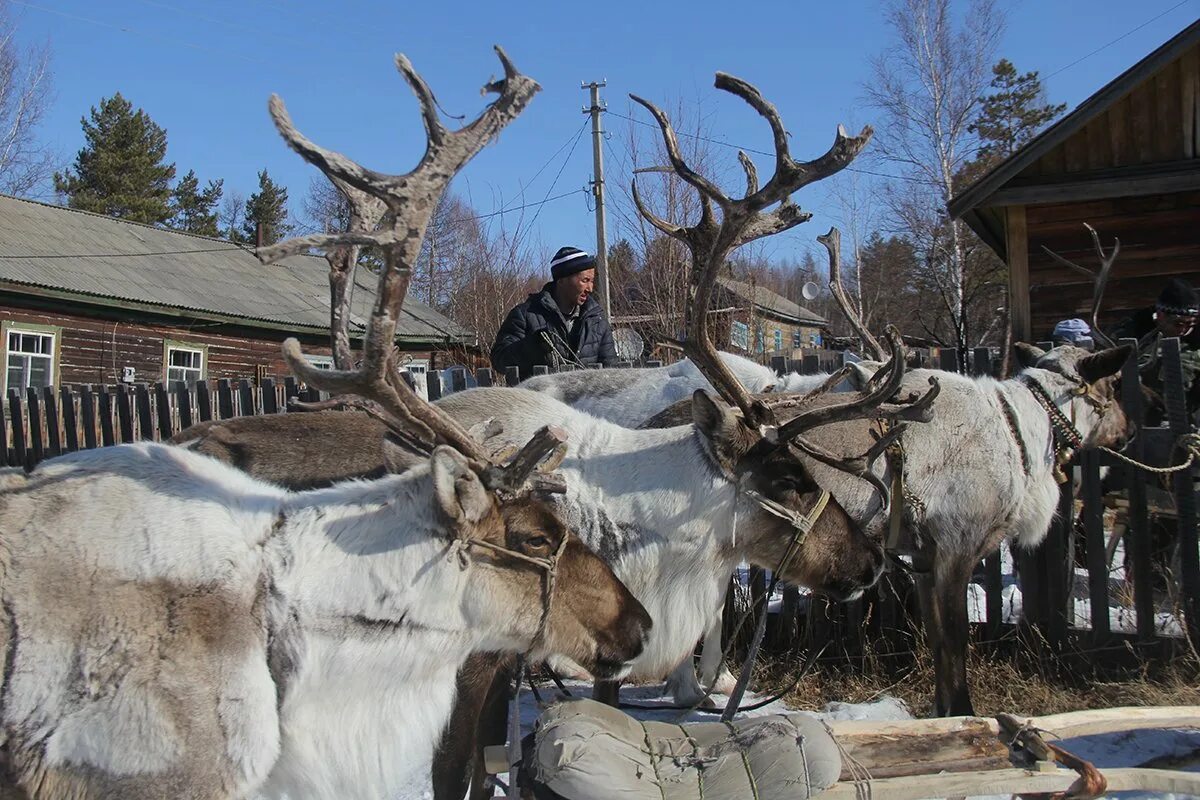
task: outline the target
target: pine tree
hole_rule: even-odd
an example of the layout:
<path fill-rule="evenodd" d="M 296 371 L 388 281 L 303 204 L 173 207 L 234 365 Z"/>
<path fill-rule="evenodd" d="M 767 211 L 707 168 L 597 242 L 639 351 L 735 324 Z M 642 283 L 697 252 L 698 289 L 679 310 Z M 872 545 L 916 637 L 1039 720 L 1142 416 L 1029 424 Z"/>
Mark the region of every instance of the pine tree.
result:
<path fill-rule="evenodd" d="M 67 196 L 71 207 L 145 223 L 158 224 L 166 222 L 172 216 L 170 183 L 175 174 L 175 165 L 163 163 L 167 145 L 166 131 L 160 127 L 141 109 L 134 110 L 132 104 L 119 93 L 110 98 L 103 98 L 98 108 L 91 108 L 90 119 L 81 119 L 86 145 L 77 154 L 73 168 L 64 173 L 54 173 L 55 190 Z"/>
<path fill-rule="evenodd" d="M 241 241 L 255 243 L 258 224 L 262 226 L 264 245 L 274 244 L 289 234 L 292 227 L 288 220 L 287 199 L 287 189 L 271 180 L 265 168 L 258 173 L 259 187 L 258 191 L 252 194 L 246 202 Z"/>
<path fill-rule="evenodd" d="M 1066 104 L 1053 105 L 1044 102 L 1045 93 L 1037 70 L 1019 75 L 1013 63 L 1002 58 L 992 69 L 991 93 L 982 97 L 980 111 L 970 130 L 980 138 L 981 145 L 974 163 L 985 169 L 1006 158 L 1033 138 L 1041 129 L 1065 110 Z"/>
<path fill-rule="evenodd" d="M 174 214 L 169 225 L 175 229 L 196 234 L 215 237 L 219 235 L 218 212 L 217 206 L 223 194 L 223 180 L 209 181 L 205 189 L 200 191 L 198 179 L 192 169 L 179 181 L 172 192 L 173 210 Z"/>

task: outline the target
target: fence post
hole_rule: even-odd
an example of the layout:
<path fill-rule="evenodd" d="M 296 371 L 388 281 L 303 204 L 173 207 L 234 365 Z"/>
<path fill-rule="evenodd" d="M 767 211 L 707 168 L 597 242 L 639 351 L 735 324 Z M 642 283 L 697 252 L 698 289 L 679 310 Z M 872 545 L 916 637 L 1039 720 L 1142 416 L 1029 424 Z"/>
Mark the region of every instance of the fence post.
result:
<path fill-rule="evenodd" d="M 1141 473 L 1132 467 L 1125 467 L 1124 471 L 1129 497 L 1128 523 L 1124 539 L 1127 553 L 1133 567 L 1134 600 L 1138 641 L 1149 644 L 1155 639 L 1153 584 L 1149 547 L 1150 532 L 1146 489 Z M 1123 338 L 1118 344 L 1133 344 L 1131 356 L 1124 366 L 1122 374 L 1122 405 L 1129 418 L 1138 422 L 1145 418 L 1136 353 L 1136 340 Z M 1126 455 L 1140 462 L 1145 458 L 1143 437 L 1135 437 L 1128 445 Z"/>
<path fill-rule="evenodd" d="M 788 371 L 791 373 L 803 373 L 803 359 L 790 359 L 787 363 Z"/>
<path fill-rule="evenodd" d="M 117 384 L 117 411 L 120 434 L 122 443 L 134 442 L 133 409 L 132 398 L 128 386 L 124 384 Z"/>
<path fill-rule="evenodd" d="M 98 409 L 100 426 L 101 442 L 102 446 L 111 446 L 117 443 L 113 419 L 113 395 L 108 386 L 102 384 L 98 391 Z"/>
<path fill-rule="evenodd" d="M 30 387 L 26 390 L 29 427 L 30 451 L 32 458 L 31 464 L 36 464 L 44 459 L 43 430 L 40 408 L 40 401 L 38 389 L 34 387 Z"/>
<path fill-rule="evenodd" d="M 973 351 L 972 368 L 971 373 L 975 376 L 992 377 L 991 350 L 987 347 L 976 347 Z"/>
<path fill-rule="evenodd" d="M 543 365 L 534 365 L 531 372 L 532 376 L 537 377 L 535 376 L 545 375 L 549 374 L 548 366 Z"/>
<path fill-rule="evenodd" d="M 78 429 L 78 423 L 74 399 L 68 387 L 60 387 L 60 399 L 64 433 L 64 442 L 65 452 L 73 452 L 79 450 Z"/>
<path fill-rule="evenodd" d="M 57 397 L 54 386 L 43 387 L 43 407 L 45 411 L 45 416 L 47 440 L 47 447 L 46 451 L 47 457 L 59 456 L 63 452 L 62 447 L 61 425 L 59 415 Z"/>
<path fill-rule="evenodd" d="M 159 437 L 159 441 L 168 441 L 174 434 L 170 404 L 170 395 L 164 382 L 156 382 L 154 394 L 155 400 L 155 407 Z"/>
<path fill-rule="evenodd" d="M 958 348 L 939 348 L 939 364 L 938 368 L 943 371 L 955 372 L 959 372 Z"/>
<path fill-rule="evenodd" d="M 135 388 L 135 398 L 139 430 L 138 431 L 138 438 L 144 440 L 154 440 L 154 427 L 151 414 L 149 392 L 147 385 L 143 383 L 138 383 Z"/>
<path fill-rule="evenodd" d="M 429 402 L 433 402 L 441 398 L 443 394 L 443 386 L 440 372 L 432 370 L 426 373 L 427 391 L 427 397 Z"/>
<path fill-rule="evenodd" d="M 217 383 L 217 395 L 218 415 L 221 420 L 228 419 L 234 416 L 232 387 L 229 379 L 225 378 L 220 378 Z"/>
<path fill-rule="evenodd" d="M 645 362 L 647 368 L 655 368 L 663 366 L 662 360 L 656 359 L 650 359 Z"/>
<path fill-rule="evenodd" d="M 284 396 L 284 411 L 290 410 L 290 406 L 292 398 L 299 398 L 299 390 L 297 382 L 294 376 L 289 375 L 284 378 L 285 391 Z"/>
<path fill-rule="evenodd" d="M 787 359 L 782 356 L 773 356 L 771 359 L 771 367 L 777 376 L 781 376 L 787 372 Z"/>
<path fill-rule="evenodd" d="M 1195 466 L 1173 474 L 1173 487 L 1176 501 L 1183 610 L 1191 642 L 1200 641 L 1200 554 L 1198 548 L 1196 503 L 1194 489 Z M 1180 342 L 1178 338 L 1169 338 L 1162 342 L 1162 369 L 1168 420 L 1172 434 L 1177 438 L 1192 432 L 1188 417 L 1180 354 Z"/>
<path fill-rule="evenodd" d="M 257 404 L 255 401 L 254 388 L 248 379 L 240 379 L 238 383 L 239 411 L 241 416 L 256 416 L 258 413 Z"/>
<path fill-rule="evenodd" d="M 803 368 L 802 373 L 808 375 L 816 374 L 820 372 L 820 359 L 819 355 L 813 354 L 803 356 Z"/>
<path fill-rule="evenodd" d="M 506 387 L 516 387 L 520 382 L 519 368 L 514 366 L 509 366 L 504 369 Z"/>
<path fill-rule="evenodd" d="M 195 385 L 197 415 L 201 423 L 213 420 L 212 399 L 211 392 L 209 388 L 207 380 L 198 380 Z"/>
<path fill-rule="evenodd" d="M 262 403 L 264 415 L 279 413 L 279 408 L 275 382 L 273 378 L 267 377 L 261 381 Z"/>
<path fill-rule="evenodd" d="M 15 466 L 26 466 L 27 453 L 25 433 L 25 422 L 22 402 L 19 390 L 11 387 L 8 391 L 8 401 L 13 434 L 13 444 L 14 458 L 10 463 Z"/>
<path fill-rule="evenodd" d="M 177 404 L 181 431 L 191 427 L 193 423 L 193 416 L 191 400 L 191 394 L 185 381 L 178 381 L 175 390 Z M 200 386 L 198 382 L 197 387 L 197 398 L 200 394 Z M 204 392 L 208 393 L 205 387 Z"/>
<path fill-rule="evenodd" d="M 452 392 L 460 392 L 466 389 L 466 369 L 461 367 L 457 367 L 451 370 L 451 380 Z"/>
<path fill-rule="evenodd" d="M 1103 522 L 1103 504 L 1101 486 L 1099 453 L 1093 449 L 1081 453 L 1082 492 L 1091 623 L 1092 629 L 1092 643 L 1094 647 L 1101 647 L 1107 644 L 1110 634 L 1108 594 L 1108 570 Z"/>
<path fill-rule="evenodd" d="M 493 371 L 489 368 L 481 368 L 477 370 L 476 377 L 476 382 L 479 387 L 489 387 L 493 386 Z"/>
<path fill-rule="evenodd" d="M 85 449 L 93 449 L 97 447 L 96 409 L 91 385 L 82 385 L 80 393 L 80 412 L 82 420 L 84 445 Z"/>

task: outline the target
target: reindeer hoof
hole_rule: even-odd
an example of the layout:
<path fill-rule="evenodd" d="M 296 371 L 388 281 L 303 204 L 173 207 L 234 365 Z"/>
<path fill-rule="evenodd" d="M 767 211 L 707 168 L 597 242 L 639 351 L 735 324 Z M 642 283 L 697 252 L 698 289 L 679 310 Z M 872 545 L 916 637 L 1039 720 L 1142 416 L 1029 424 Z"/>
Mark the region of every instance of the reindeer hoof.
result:
<path fill-rule="evenodd" d="M 713 692 L 729 695 L 732 693 L 736 685 L 736 679 L 727 669 L 723 669 L 721 673 L 718 677 L 714 685 Z"/>

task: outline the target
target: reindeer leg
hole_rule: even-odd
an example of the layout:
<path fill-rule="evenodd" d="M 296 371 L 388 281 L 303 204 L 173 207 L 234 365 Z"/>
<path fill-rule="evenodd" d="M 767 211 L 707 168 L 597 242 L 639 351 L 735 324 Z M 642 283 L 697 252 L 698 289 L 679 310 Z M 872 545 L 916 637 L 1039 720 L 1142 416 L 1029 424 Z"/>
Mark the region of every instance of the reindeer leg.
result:
<path fill-rule="evenodd" d="M 592 696 L 594 700 L 617 708 L 619 704 L 619 695 L 620 681 L 597 680 L 593 685 L 593 691 Z"/>
<path fill-rule="evenodd" d="M 936 687 L 935 691 L 936 711 L 938 716 L 974 716 L 974 710 L 970 699 L 966 668 L 970 629 L 966 597 L 974 562 L 961 558 L 952 558 L 936 554 L 934 561 L 933 589 L 934 619 L 940 633 L 938 645 L 934 650 Z"/>
<path fill-rule="evenodd" d="M 478 653 L 472 655 L 459 671 L 457 678 L 457 693 L 451 716 L 434 756 L 432 770 L 433 796 L 435 800 L 463 800 L 470 786 L 472 796 L 489 796 L 481 793 L 484 774 L 482 747 L 486 744 L 501 744 L 505 743 L 504 710 L 507 706 L 509 671 L 509 662 L 497 653 Z M 498 697 L 501 706 L 498 742 L 494 741 L 494 731 L 487 713 Z"/>
<path fill-rule="evenodd" d="M 724 602 L 717 610 L 715 619 L 704 637 L 700 662 L 700 680 L 705 687 L 713 687 L 715 692 L 726 694 L 731 692 L 736 681 L 723 662 L 722 638 Z"/>

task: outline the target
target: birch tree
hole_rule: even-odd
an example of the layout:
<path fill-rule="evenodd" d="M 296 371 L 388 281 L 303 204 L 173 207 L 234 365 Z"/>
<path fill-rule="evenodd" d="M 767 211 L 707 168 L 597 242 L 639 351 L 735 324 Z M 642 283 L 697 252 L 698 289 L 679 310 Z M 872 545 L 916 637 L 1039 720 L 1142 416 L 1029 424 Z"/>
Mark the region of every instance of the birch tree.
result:
<path fill-rule="evenodd" d="M 872 62 L 873 79 L 865 88 L 868 101 L 881 115 L 876 138 L 877 154 L 906 177 L 889 188 L 893 209 L 926 266 L 926 276 L 942 309 L 939 338 L 958 348 L 962 360 L 971 344 L 966 231 L 962 223 L 946 218 L 945 205 L 962 187 L 964 168 L 977 154 L 978 138 L 972 127 L 992 75 L 991 67 L 1005 18 L 994 0 L 973 0 L 961 5 L 948 0 L 889 0 L 885 7 L 885 18 L 892 31 L 893 43 Z"/>

